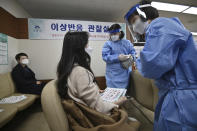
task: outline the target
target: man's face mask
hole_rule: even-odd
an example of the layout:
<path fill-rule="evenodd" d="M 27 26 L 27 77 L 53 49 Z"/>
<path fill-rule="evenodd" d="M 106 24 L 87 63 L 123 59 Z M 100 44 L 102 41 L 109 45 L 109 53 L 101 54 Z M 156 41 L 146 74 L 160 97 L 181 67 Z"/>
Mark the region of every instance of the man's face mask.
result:
<path fill-rule="evenodd" d="M 29 64 L 29 59 L 23 59 L 21 62 L 22 64 L 27 65 Z"/>
<path fill-rule="evenodd" d="M 139 18 L 134 22 L 133 26 L 133 30 L 136 34 L 137 33 L 141 35 L 145 33 L 145 30 L 148 25 L 148 22 L 144 22 Z"/>
<path fill-rule="evenodd" d="M 111 35 L 111 40 L 114 41 L 118 41 L 119 39 L 119 35 Z"/>

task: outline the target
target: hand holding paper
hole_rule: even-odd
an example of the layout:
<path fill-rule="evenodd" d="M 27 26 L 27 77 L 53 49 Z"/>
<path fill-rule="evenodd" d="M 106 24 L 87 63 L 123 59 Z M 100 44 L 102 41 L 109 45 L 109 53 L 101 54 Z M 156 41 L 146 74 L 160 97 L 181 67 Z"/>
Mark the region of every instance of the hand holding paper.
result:
<path fill-rule="evenodd" d="M 114 104 L 121 105 L 128 99 L 124 96 L 123 96 L 121 97 L 116 101 L 115 100 Z"/>

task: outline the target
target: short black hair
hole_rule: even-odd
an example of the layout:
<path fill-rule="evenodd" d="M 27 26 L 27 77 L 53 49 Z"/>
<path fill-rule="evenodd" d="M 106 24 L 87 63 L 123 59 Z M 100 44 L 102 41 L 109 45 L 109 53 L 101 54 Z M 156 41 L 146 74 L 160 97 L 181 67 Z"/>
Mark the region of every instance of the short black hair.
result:
<path fill-rule="evenodd" d="M 20 60 L 21 55 L 22 56 L 26 56 L 27 57 L 29 56 L 25 53 L 18 53 L 15 57 L 15 58 L 17 61 Z"/>
<path fill-rule="evenodd" d="M 146 20 L 152 20 L 159 17 L 159 13 L 157 9 L 151 6 L 149 7 L 145 7 L 140 9 L 144 12 L 145 12 L 146 16 Z M 152 1 L 150 0 L 141 0 L 139 3 L 140 5 L 151 4 Z M 135 11 L 130 17 L 129 15 L 129 18 L 130 20 L 133 16 L 138 15 L 137 11 Z"/>
<path fill-rule="evenodd" d="M 111 27 L 107 30 L 110 31 L 120 29 L 121 29 L 121 26 L 118 24 L 115 24 L 111 25 Z M 124 38 L 125 33 L 122 31 L 120 31 L 121 35 L 120 34 L 120 39 Z"/>

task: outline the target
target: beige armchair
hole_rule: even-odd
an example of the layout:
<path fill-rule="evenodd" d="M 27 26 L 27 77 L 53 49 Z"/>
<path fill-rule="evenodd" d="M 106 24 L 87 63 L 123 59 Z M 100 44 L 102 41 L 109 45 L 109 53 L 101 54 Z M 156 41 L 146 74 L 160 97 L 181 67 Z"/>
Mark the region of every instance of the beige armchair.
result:
<path fill-rule="evenodd" d="M 8 73 L 2 74 L 0 74 L 0 99 L 1 99 L 12 96 L 24 95 L 28 98 L 20 102 L 9 104 L 0 104 L 0 109 L 4 110 L 2 111 L 4 112 L 0 112 L 0 128 L 2 127 L 15 117 L 16 113 L 22 111 L 31 106 L 34 102 L 39 96 L 31 94 L 25 94 L 17 92 L 15 85 L 12 79 L 11 74 L 9 71 Z"/>
<path fill-rule="evenodd" d="M 129 103 L 128 101 L 128 114 L 133 117 L 137 118 L 141 123 L 140 131 L 153 131 L 154 112 L 156 104 L 158 100 L 158 90 L 155 86 L 153 80 L 145 78 L 140 75 L 138 71 L 133 71 L 132 75 L 131 76 L 131 86 L 130 88 L 131 90 L 129 94 L 134 97 L 133 98 Z M 62 105 L 61 106 L 61 101 L 57 92 L 56 88 L 55 81 L 52 81 L 46 85 L 42 93 L 41 100 L 44 114 L 51 130 L 52 131 L 69 131 L 69 127 L 67 118 Z"/>

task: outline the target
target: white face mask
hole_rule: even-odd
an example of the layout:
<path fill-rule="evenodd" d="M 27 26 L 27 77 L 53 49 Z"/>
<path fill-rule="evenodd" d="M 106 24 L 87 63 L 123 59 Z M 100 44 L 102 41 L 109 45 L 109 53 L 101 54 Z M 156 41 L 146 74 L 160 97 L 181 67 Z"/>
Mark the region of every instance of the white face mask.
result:
<path fill-rule="evenodd" d="M 119 39 L 119 35 L 111 35 L 111 40 L 114 41 L 118 41 Z"/>
<path fill-rule="evenodd" d="M 29 59 L 23 59 L 21 63 L 25 65 L 28 65 L 29 63 Z"/>
<path fill-rule="evenodd" d="M 148 25 L 148 22 L 144 22 L 139 18 L 138 18 L 133 25 L 133 31 L 140 34 L 141 35 L 145 33 L 145 30 Z"/>
<path fill-rule="evenodd" d="M 93 50 L 93 47 L 92 49 L 89 45 L 86 49 L 85 47 L 85 50 L 90 56 Z"/>

